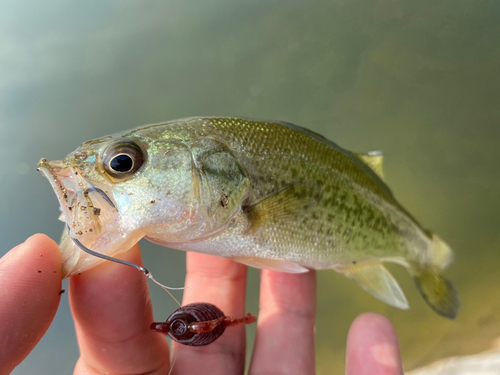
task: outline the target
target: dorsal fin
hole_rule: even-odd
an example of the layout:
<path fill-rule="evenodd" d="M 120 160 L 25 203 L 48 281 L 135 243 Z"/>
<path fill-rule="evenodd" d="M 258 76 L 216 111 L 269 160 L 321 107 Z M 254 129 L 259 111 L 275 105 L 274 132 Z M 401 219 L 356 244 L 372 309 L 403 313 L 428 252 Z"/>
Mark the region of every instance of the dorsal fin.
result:
<path fill-rule="evenodd" d="M 374 171 L 381 179 L 385 181 L 383 169 L 383 155 L 382 151 L 378 150 L 376 151 L 372 151 L 366 154 L 356 153 L 354 154 L 360 159 Z"/>

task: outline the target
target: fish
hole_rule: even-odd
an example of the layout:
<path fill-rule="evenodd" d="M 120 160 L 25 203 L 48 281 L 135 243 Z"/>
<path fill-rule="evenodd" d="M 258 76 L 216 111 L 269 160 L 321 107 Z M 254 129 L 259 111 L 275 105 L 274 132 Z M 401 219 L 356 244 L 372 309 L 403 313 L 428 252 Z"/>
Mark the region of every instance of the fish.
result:
<path fill-rule="evenodd" d="M 92 268 L 104 260 L 81 251 L 76 242 L 98 253 L 113 256 L 128 249 L 142 238 L 170 248 L 217 255 L 257 268 L 290 273 L 302 273 L 311 270 L 332 269 L 350 278 L 375 297 L 399 309 L 409 309 L 409 304 L 401 288 L 383 263 L 394 263 L 405 266 L 427 304 L 441 316 L 452 319 L 457 316 L 460 305 L 457 290 L 442 274 L 453 259 L 452 249 L 432 231 L 423 228 L 398 202 L 384 180 L 381 152 L 354 153 L 309 130 L 286 122 L 220 117 L 192 117 L 141 127 L 85 142 L 62 160 L 49 161 L 42 159 L 37 167 L 49 181 L 56 193 L 62 211 L 61 220 L 67 223 L 60 242 L 64 276 L 68 277 Z"/>

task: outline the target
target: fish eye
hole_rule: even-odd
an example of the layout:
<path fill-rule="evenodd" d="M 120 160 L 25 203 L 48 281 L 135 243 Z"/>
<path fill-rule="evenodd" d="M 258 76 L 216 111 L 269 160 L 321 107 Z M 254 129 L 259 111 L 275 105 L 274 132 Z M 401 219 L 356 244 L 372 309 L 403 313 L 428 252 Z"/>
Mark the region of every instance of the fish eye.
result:
<path fill-rule="evenodd" d="M 112 177 L 119 179 L 131 176 L 133 174 L 141 167 L 144 161 L 144 155 L 142 149 L 134 141 L 127 141 L 125 142 L 121 142 L 110 145 L 104 152 L 103 162 L 105 171 Z"/>

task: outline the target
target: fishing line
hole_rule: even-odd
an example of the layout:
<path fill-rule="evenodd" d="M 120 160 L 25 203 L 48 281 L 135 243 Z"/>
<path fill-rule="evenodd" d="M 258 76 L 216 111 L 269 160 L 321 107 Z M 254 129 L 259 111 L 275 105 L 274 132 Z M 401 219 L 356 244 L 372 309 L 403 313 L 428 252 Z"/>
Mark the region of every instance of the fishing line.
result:
<path fill-rule="evenodd" d="M 181 308 L 181 304 L 179 302 L 172 294 L 169 290 L 182 290 L 190 287 L 182 287 L 178 288 L 168 287 L 166 285 L 162 284 L 155 279 L 150 271 L 144 267 L 137 264 L 116 258 L 105 255 L 94 251 L 90 249 L 85 246 L 78 240 L 70 236 L 73 241 L 80 249 L 89 254 L 103 259 L 124 265 L 132 267 L 136 269 L 141 272 L 155 283 L 164 289 L 174 300 Z M 69 226 L 68 231 L 69 233 Z"/>
<path fill-rule="evenodd" d="M 93 191 L 98 192 L 113 209 L 116 209 L 116 207 L 109 197 L 102 189 L 92 186 L 88 188 L 84 191 L 88 194 L 88 192 Z"/>
<path fill-rule="evenodd" d="M 179 355 L 180 346 L 177 347 L 177 351 L 173 349 L 174 345 L 174 341 L 172 341 L 171 350 L 172 352 L 170 368 L 168 374 L 169 375 L 171 375 L 174 369 L 174 366 Z"/>

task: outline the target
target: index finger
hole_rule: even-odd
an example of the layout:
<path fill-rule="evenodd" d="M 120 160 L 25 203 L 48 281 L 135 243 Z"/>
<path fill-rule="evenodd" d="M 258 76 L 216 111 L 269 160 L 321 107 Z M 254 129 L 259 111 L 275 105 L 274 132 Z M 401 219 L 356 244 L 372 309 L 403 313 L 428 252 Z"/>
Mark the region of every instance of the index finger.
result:
<path fill-rule="evenodd" d="M 105 373 L 144 374 L 168 373 L 169 365 L 169 352 L 166 340 L 150 330 L 150 325 L 153 321 L 152 307 L 148 292 L 146 276 L 133 268 L 111 262 L 107 262 L 70 279 L 70 299 L 81 356 L 75 370 L 75 374 L 101 374 Z M 119 257 L 135 264 L 142 264 L 138 244 L 127 252 Z"/>

